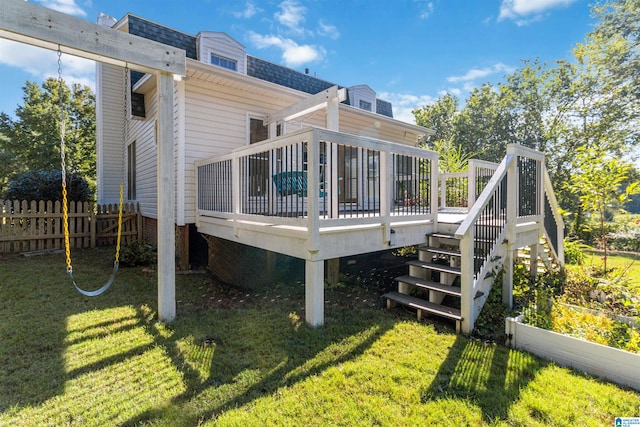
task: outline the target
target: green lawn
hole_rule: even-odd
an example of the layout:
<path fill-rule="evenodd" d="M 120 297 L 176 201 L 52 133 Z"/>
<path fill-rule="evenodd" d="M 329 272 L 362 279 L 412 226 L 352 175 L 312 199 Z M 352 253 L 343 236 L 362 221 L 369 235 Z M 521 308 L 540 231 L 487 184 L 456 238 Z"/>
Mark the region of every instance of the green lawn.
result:
<path fill-rule="evenodd" d="M 143 275 L 140 270 L 123 268 L 114 286 L 105 295 L 91 299 L 77 294 L 66 279 L 63 255 L 49 255 L 35 258 L 10 256 L 0 257 L 0 425 L 22 426 L 61 425 L 95 426 L 114 425 L 235 425 L 240 426 L 285 425 L 516 425 L 591 426 L 613 425 L 614 416 L 640 416 L 640 394 L 557 366 L 521 352 L 455 335 L 449 325 L 415 322 L 411 313 L 381 309 L 378 295 L 363 288 L 346 288 L 327 290 L 326 326 L 315 330 L 304 326 L 304 286 L 280 284 L 269 290 L 245 292 L 224 287 L 203 276 L 177 276 L 178 320 L 165 326 L 155 321 L 156 278 Z M 95 250 L 76 253 L 74 276 L 82 285 L 98 284 L 110 274 L 110 251 Z"/>
<path fill-rule="evenodd" d="M 614 268 L 625 273 L 625 277 L 628 281 L 629 286 L 638 293 L 640 293 L 640 253 L 626 252 L 620 252 L 614 251 L 607 256 L 607 268 L 609 269 Z M 587 248 L 583 251 L 585 255 L 584 266 L 594 266 L 602 268 L 603 262 L 602 258 L 603 254 L 602 251 L 600 251 Z"/>

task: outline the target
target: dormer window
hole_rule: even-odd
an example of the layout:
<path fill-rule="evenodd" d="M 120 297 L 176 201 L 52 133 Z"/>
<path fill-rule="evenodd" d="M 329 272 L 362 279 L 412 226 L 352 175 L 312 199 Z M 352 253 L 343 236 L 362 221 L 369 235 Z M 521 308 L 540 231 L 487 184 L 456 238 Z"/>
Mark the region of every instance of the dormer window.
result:
<path fill-rule="evenodd" d="M 212 53 L 210 57 L 210 62 L 213 66 L 214 65 L 234 71 L 237 71 L 237 61 L 220 56 L 216 55 L 217 54 Z"/>
<path fill-rule="evenodd" d="M 361 100 L 359 100 L 359 108 L 364 110 L 371 111 L 372 111 L 372 103 L 367 101 Z"/>
<path fill-rule="evenodd" d="M 198 59 L 202 62 L 242 74 L 246 74 L 246 52 L 244 46 L 234 39 L 225 33 L 219 32 L 200 32 L 197 36 L 197 49 Z"/>
<path fill-rule="evenodd" d="M 365 110 L 371 112 L 375 112 L 376 94 L 369 86 L 365 85 L 357 85 L 348 88 L 349 104 L 360 109 Z"/>

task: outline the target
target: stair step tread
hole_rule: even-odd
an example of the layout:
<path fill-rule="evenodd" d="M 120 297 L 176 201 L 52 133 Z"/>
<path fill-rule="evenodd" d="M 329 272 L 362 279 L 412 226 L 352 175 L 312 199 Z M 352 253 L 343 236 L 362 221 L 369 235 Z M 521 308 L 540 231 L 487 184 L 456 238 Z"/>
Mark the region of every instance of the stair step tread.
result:
<path fill-rule="evenodd" d="M 460 240 L 456 238 L 455 234 L 439 233 L 436 232 L 436 233 L 427 234 L 427 237 L 433 237 L 451 239 L 458 240 Z"/>
<path fill-rule="evenodd" d="M 460 310 L 455 308 L 432 303 L 428 301 L 408 295 L 397 292 L 390 292 L 383 295 L 383 298 L 386 298 L 410 307 L 422 310 L 444 317 L 457 320 L 462 320 L 462 318 Z"/>
<path fill-rule="evenodd" d="M 460 275 L 461 273 L 461 268 L 451 267 L 451 266 L 432 263 L 417 260 L 407 261 L 407 265 L 412 265 L 418 267 L 436 271 Z"/>
<path fill-rule="evenodd" d="M 439 291 L 451 295 L 459 297 L 461 296 L 461 291 L 459 287 L 455 286 L 447 285 L 423 279 L 416 278 L 411 276 L 406 275 L 404 276 L 400 276 L 395 278 L 396 281 L 410 284 L 421 288 Z"/>
<path fill-rule="evenodd" d="M 422 251 L 427 251 L 433 253 L 452 256 L 461 256 L 461 252 L 458 250 L 443 248 L 434 247 L 428 246 L 423 246 L 418 249 Z"/>

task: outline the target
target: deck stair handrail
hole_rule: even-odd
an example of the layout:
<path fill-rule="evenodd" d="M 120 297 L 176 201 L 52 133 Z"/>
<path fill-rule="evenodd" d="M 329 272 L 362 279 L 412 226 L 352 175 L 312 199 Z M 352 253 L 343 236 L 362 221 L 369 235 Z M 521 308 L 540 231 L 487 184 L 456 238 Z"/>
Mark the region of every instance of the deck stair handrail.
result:
<path fill-rule="evenodd" d="M 520 232 L 544 235 L 554 257 L 563 265 L 562 235 L 563 223 L 544 162 L 544 153 L 515 144 L 508 144 L 507 154 L 500 164 L 482 192 L 470 209 L 468 215 L 458 228 L 455 235 L 460 241 L 461 263 L 461 313 L 464 320 L 462 330 L 469 334 L 494 281 L 494 277 L 504 264 L 513 262 L 513 251 L 517 246 Z M 509 294 L 504 301 L 511 299 Z"/>
<path fill-rule="evenodd" d="M 564 222 L 560 210 L 552 185 L 548 172 L 545 167 L 543 176 L 544 180 L 544 190 L 545 194 L 544 207 L 545 211 L 544 226 L 544 235 L 550 250 L 551 254 L 560 266 L 564 266 Z"/>
<path fill-rule="evenodd" d="M 476 294 L 482 293 L 479 297 L 481 307 L 488 294 L 488 289 L 480 289 L 493 266 L 491 261 L 504 256 L 502 243 L 507 233 L 507 184 L 508 173 L 515 163 L 515 155 L 507 154 L 478 198 L 465 219 L 456 231 L 455 235 L 460 241 L 461 263 L 461 313 L 464 320 L 463 327 L 463 332 L 470 333 L 474 322 L 478 315 L 475 309 Z"/>

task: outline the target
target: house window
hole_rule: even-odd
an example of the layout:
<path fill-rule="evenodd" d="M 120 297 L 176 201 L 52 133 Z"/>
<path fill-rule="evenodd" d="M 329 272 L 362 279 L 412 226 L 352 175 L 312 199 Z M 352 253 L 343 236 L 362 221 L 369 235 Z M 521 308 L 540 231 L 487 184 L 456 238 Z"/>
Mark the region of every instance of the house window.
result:
<path fill-rule="evenodd" d="M 249 157 L 247 165 L 248 167 L 248 188 L 250 196 L 257 197 L 266 196 L 269 185 L 269 163 L 268 152 L 264 153 L 258 153 Z M 254 144 L 269 138 L 269 127 L 264 125 L 263 119 L 249 118 L 249 143 Z"/>
<path fill-rule="evenodd" d="M 372 104 L 373 103 L 362 100 L 359 100 L 359 108 L 364 110 L 371 111 L 372 111 Z"/>
<path fill-rule="evenodd" d="M 211 64 L 214 65 L 234 71 L 237 71 L 237 61 L 230 59 L 222 57 L 212 53 L 211 56 Z"/>
<path fill-rule="evenodd" d="M 264 121 L 262 119 L 250 118 L 249 127 L 250 125 L 249 134 L 249 143 L 252 144 L 265 140 L 269 138 L 268 131 L 268 127 L 264 125 Z"/>
<path fill-rule="evenodd" d="M 127 200 L 136 200 L 136 143 L 134 140 L 127 148 Z"/>

